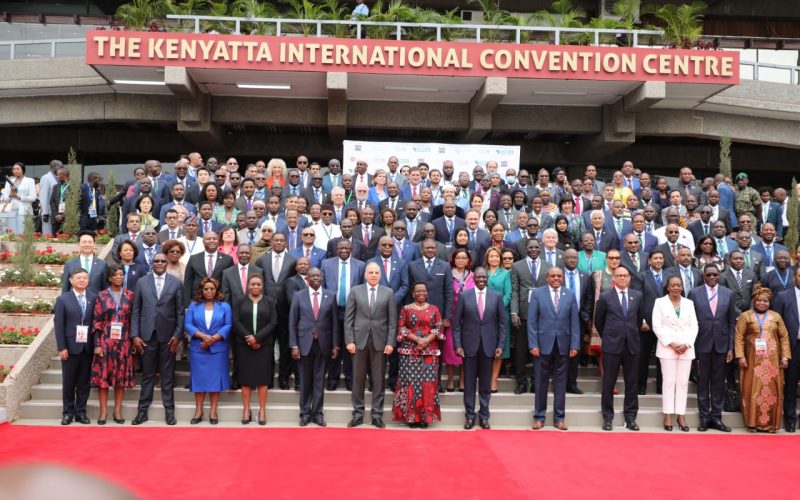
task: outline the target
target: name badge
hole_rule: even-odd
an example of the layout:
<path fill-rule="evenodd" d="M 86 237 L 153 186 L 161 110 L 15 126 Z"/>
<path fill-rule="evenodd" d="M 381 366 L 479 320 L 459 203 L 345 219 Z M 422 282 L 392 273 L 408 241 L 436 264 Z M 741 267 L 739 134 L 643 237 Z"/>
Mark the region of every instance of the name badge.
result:
<path fill-rule="evenodd" d="M 58 205 L 58 212 L 60 213 L 64 213 L 65 211 L 66 206 L 65 202 L 60 202 Z"/>
<path fill-rule="evenodd" d="M 530 303 L 531 298 L 533 290 L 532 287 L 530 290 L 529 288 L 528 297 L 528 303 Z"/>
<path fill-rule="evenodd" d="M 764 356 L 768 354 L 767 343 L 768 342 L 764 339 L 756 339 L 755 342 L 755 351 L 756 355 L 759 355 Z"/>
<path fill-rule="evenodd" d="M 448 243 L 445 244 L 445 247 L 448 248 L 448 249 L 453 247 L 453 243 L 448 242 Z"/>
<path fill-rule="evenodd" d="M 92 218 L 97 218 L 97 210 L 95 209 L 89 209 L 89 217 Z"/>
<path fill-rule="evenodd" d="M 116 322 L 112 322 L 110 330 L 110 340 L 121 340 L 122 336 L 122 323 Z"/>
<path fill-rule="evenodd" d="M 88 326 L 82 325 L 76 325 L 76 343 L 88 343 Z"/>

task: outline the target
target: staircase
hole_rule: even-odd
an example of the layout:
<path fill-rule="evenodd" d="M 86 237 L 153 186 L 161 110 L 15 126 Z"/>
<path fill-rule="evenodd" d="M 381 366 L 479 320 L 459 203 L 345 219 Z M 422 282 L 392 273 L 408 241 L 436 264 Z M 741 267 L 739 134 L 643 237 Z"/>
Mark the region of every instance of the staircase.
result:
<path fill-rule="evenodd" d="M 59 359 L 54 357 L 50 368 L 42 372 L 40 382 L 32 388 L 31 399 L 21 405 L 19 417 L 15 423 L 21 425 L 58 425 L 61 415 L 61 372 Z M 601 424 L 600 405 L 601 380 L 595 367 L 580 367 L 578 385 L 585 393 L 581 395 L 567 394 L 566 422 L 571 430 L 600 431 Z M 500 377 L 498 393 L 491 395 L 491 425 L 497 429 L 529 429 L 532 422 L 534 394 L 514 395 L 516 381 Z M 298 392 L 276 389 L 268 390 L 267 417 L 269 427 L 297 427 L 299 417 Z M 639 412 L 637 420 L 643 431 L 662 432 L 661 396 L 656 394 L 654 373 L 656 368 L 651 365 L 651 376 L 648 380 L 647 395 L 639 396 Z M 194 413 L 194 395 L 184 387 L 189 381 L 188 361 L 178 361 L 176 371 L 176 416 L 179 426 L 187 426 Z M 329 426 L 344 427 L 351 418 L 350 392 L 345 389 L 342 381 L 337 391 L 326 391 L 324 412 Z M 442 422 L 434 424 L 431 428 L 453 430 L 462 429 L 464 418 L 462 392 L 440 394 Z M 221 395 L 218 410 L 220 426 L 241 427 L 242 408 L 240 391 L 230 391 Z M 127 426 L 136 414 L 140 389 L 138 385 L 134 388 L 126 390 L 123 413 Z M 160 389 L 156 388 L 147 426 L 165 425 Z M 693 432 L 698 423 L 695 385 L 691 383 L 686 419 Z M 384 419 L 388 428 L 405 429 L 405 424 L 391 421 L 392 394 L 386 393 Z M 622 414 L 624 385 L 620 378 L 618 385 L 621 394 L 614 397 L 616 411 L 615 426 L 623 426 Z M 722 419 L 737 432 L 744 432 L 743 420 L 739 414 L 725 414 Z M 88 416 L 94 423 L 99 413 L 97 391 L 93 389 L 89 399 Z M 552 428 L 552 392 L 549 396 L 549 409 L 545 429 Z M 110 418 L 113 407 L 113 395 L 109 394 L 109 425 L 116 426 Z M 371 396 L 368 391 L 365 398 L 368 423 Z M 251 400 L 251 408 L 257 409 L 257 396 L 254 391 Z M 206 401 L 205 419 L 200 426 L 208 426 L 208 401 Z M 251 428 L 260 427 L 252 422 Z"/>

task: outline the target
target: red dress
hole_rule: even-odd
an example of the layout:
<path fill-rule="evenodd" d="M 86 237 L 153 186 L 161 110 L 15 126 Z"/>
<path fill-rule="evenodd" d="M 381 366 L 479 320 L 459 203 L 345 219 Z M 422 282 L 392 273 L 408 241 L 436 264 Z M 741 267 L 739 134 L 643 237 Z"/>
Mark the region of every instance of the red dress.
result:
<path fill-rule="evenodd" d="M 133 353 L 130 332 L 131 315 L 134 296 L 133 290 L 122 289 L 119 298 L 119 307 L 115 308 L 115 301 L 110 288 L 100 292 L 95 303 L 93 328 L 95 348 L 100 347 L 103 353 L 102 357 L 94 355 L 92 365 L 91 385 L 103 389 L 113 387 L 131 388 L 135 386 Z M 121 334 L 119 340 L 112 339 L 112 325 L 115 321 L 121 324 Z"/>

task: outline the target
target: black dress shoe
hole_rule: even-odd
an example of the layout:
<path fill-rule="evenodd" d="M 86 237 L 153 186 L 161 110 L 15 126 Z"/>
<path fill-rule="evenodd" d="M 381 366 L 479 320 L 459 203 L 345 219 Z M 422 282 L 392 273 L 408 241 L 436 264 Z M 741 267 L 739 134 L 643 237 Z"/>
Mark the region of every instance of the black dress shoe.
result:
<path fill-rule="evenodd" d="M 385 428 L 385 424 L 380 416 L 371 420 L 371 425 L 375 426 L 377 428 Z"/>
<path fill-rule="evenodd" d="M 575 386 L 567 389 L 566 393 L 576 394 L 581 395 L 579 394 L 584 394 L 584 391 L 579 388 L 576 386 Z"/>
<path fill-rule="evenodd" d="M 602 430 L 607 431 L 612 431 L 613 429 L 613 425 L 611 421 L 605 421 L 602 426 Z"/>
<path fill-rule="evenodd" d="M 638 395 L 641 396 L 646 395 L 646 389 L 639 389 L 638 391 Z"/>
<path fill-rule="evenodd" d="M 219 421 L 218 418 L 219 417 L 211 417 L 210 415 L 209 419 L 209 423 L 212 425 L 217 425 Z"/>
<path fill-rule="evenodd" d="M 466 419 L 464 426 L 464 429 L 469 430 L 473 428 L 475 423 L 475 420 L 473 419 Z"/>
<path fill-rule="evenodd" d="M 125 423 L 125 419 L 120 417 L 121 418 L 119 418 L 114 415 L 112 415 L 112 417 L 115 423 L 120 425 Z"/>
<path fill-rule="evenodd" d="M 530 386 L 530 390 L 528 391 L 532 394 L 536 393 L 535 392 L 535 383 L 533 383 Z"/>
<path fill-rule="evenodd" d="M 303 427 L 307 426 L 310 422 L 310 418 L 306 416 L 302 417 L 301 416 L 299 423 L 300 426 Z"/>
<path fill-rule="evenodd" d="M 640 429 L 638 425 L 635 421 L 631 420 L 626 422 L 625 426 L 628 430 L 635 431 L 639 431 Z"/>
<path fill-rule="evenodd" d="M 479 424 L 481 428 L 487 430 L 491 429 L 491 427 L 488 419 L 480 419 L 480 424 Z"/>
<path fill-rule="evenodd" d="M 327 386 L 327 390 L 330 391 L 336 391 L 338 385 L 336 384 L 328 384 Z"/>
<path fill-rule="evenodd" d="M 203 421 L 203 414 L 201 413 L 198 417 L 194 417 L 190 420 L 190 424 L 192 425 L 196 425 Z"/>
<path fill-rule="evenodd" d="M 701 432 L 705 432 L 707 431 L 709 427 L 709 423 L 701 420 L 697 428 L 698 431 Z"/>
<path fill-rule="evenodd" d="M 294 387 L 294 391 L 296 392 L 300 392 L 300 386 L 299 384 L 295 384 Z"/>
<path fill-rule="evenodd" d="M 314 417 L 313 422 L 317 425 L 321 427 L 326 427 L 327 423 L 322 415 L 317 415 L 319 416 Z"/>
<path fill-rule="evenodd" d="M 796 430 L 796 423 L 792 422 L 789 422 L 785 424 L 785 431 L 788 433 L 794 433 Z"/>
<path fill-rule="evenodd" d="M 97 420 L 97 424 L 101 426 L 105 425 L 107 420 L 105 418 L 103 419 L 99 419 Z"/>
<path fill-rule="evenodd" d="M 491 394 L 495 394 L 498 393 L 498 389 L 493 389 L 492 391 L 491 389 Z"/>
<path fill-rule="evenodd" d="M 357 417 L 353 417 L 349 423 L 347 424 L 350 428 L 359 426 L 363 424 L 363 418 Z"/>
<path fill-rule="evenodd" d="M 90 419 L 88 419 L 86 415 L 79 415 L 74 419 L 78 422 L 84 425 L 92 424 L 91 423 Z"/>
<path fill-rule="evenodd" d="M 73 422 L 74 418 L 72 415 L 66 415 L 62 417 L 61 421 L 61 425 L 69 425 Z"/>
<path fill-rule="evenodd" d="M 176 417 L 175 417 L 174 413 L 167 413 L 166 416 L 165 420 L 167 425 L 172 426 L 176 425 L 177 423 Z"/>
<path fill-rule="evenodd" d="M 139 425 L 147 421 L 148 421 L 148 415 L 143 412 L 139 412 L 133 420 L 131 425 Z"/>
<path fill-rule="evenodd" d="M 353 385 L 354 384 L 350 383 L 346 382 L 345 385 L 347 391 L 352 391 Z"/>
<path fill-rule="evenodd" d="M 287 380 L 279 380 L 279 388 L 282 390 L 288 390 L 289 388 L 289 384 Z"/>
<path fill-rule="evenodd" d="M 724 424 L 720 419 L 716 419 L 711 422 L 711 425 L 708 427 L 718 430 L 722 432 L 731 432 L 731 428 Z"/>
<path fill-rule="evenodd" d="M 425 429 L 428 427 L 428 423 L 426 421 L 422 421 L 418 423 L 418 427 L 424 429 Z"/>
<path fill-rule="evenodd" d="M 515 389 L 514 393 L 517 395 L 526 393 L 528 391 L 528 387 L 527 384 L 522 384 L 518 383 L 517 387 Z"/>

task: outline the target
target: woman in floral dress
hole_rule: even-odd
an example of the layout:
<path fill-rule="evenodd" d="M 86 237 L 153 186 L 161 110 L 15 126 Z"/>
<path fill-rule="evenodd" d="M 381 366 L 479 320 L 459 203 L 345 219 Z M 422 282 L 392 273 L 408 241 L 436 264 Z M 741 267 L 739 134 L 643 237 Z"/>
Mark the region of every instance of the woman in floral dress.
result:
<path fill-rule="evenodd" d="M 439 357 L 441 352 L 438 343 L 444 339 L 441 316 L 437 307 L 427 303 L 428 292 L 427 285 L 421 281 L 413 285 L 414 302 L 401 308 L 398 326 L 398 352 L 400 356 L 399 371 L 392 410 L 393 420 L 406 422 L 411 427 L 425 428 L 435 420 L 441 420 L 441 416 L 438 385 Z"/>
<path fill-rule="evenodd" d="M 92 367 L 91 385 L 98 388 L 100 412 L 97 424 L 104 425 L 107 419 L 107 405 L 109 388 L 114 387 L 115 404 L 113 416 L 115 422 L 119 424 L 125 423 L 121 413 L 125 389 L 135 386 L 133 353 L 130 336 L 130 326 L 134 292 L 123 287 L 124 271 L 119 265 L 110 265 L 108 274 L 110 287 L 100 292 L 95 303 L 93 328 L 94 352 Z"/>

